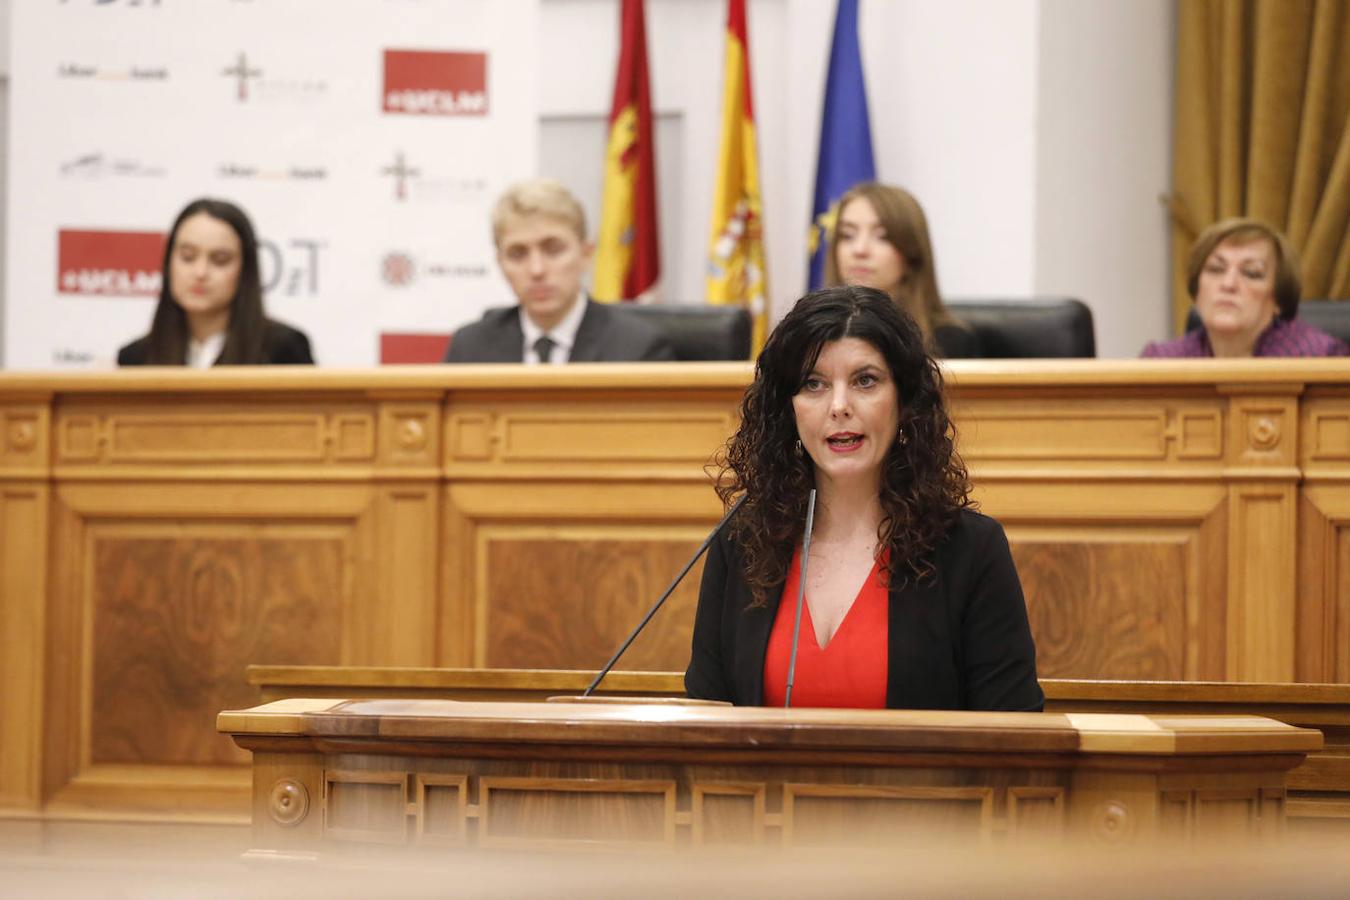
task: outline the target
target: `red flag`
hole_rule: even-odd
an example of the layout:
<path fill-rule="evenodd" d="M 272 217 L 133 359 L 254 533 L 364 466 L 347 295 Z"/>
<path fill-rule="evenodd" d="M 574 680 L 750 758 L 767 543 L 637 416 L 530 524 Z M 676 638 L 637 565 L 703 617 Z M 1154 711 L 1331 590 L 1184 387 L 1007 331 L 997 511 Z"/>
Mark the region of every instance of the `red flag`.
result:
<path fill-rule="evenodd" d="M 621 15 L 621 44 L 609 128 L 600 229 L 597 242 L 594 297 L 602 301 L 630 300 L 653 294 L 659 274 L 659 260 L 653 132 L 646 48 L 643 0 L 623 0 Z"/>

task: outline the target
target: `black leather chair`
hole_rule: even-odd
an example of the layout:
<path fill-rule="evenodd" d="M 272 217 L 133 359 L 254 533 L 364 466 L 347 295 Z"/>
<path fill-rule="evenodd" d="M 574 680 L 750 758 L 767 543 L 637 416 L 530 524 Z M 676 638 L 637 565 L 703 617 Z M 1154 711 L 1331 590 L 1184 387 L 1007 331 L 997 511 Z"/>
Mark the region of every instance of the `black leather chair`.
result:
<path fill-rule="evenodd" d="M 1319 329 L 1350 344 L 1350 301 L 1316 299 L 1300 301 L 1297 317 Z M 1201 323 L 1193 304 L 1188 313 L 1185 329 L 1189 332 L 1200 327 Z"/>
<path fill-rule="evenodd" d="M 738 306 L 694 304 L 643 305 L 627 303 L 623 308 L 662 329 L 673 343 L 678 361 L 745 360 L 749 358 L 751 342 L 751 318 L 747 309 Z"/>
<path fill-rule="evenodd" d="M 982 358 L 1092 358 L 1096 355 L 1095 338 L 1091 309 L 1079 300 L 1070 298 L 1035 297 L 1024 300 L 972 299 L 946 301 L 945 305 L 952 314 L 973 327 L 978 337 Z"/>

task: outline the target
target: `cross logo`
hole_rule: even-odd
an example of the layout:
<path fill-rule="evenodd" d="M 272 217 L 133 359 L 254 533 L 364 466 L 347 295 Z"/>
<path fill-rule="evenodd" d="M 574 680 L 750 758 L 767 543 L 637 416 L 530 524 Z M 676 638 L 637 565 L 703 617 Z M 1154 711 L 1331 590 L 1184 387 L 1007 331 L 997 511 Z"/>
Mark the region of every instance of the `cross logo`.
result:
<path fill-rule="evenodd" d="M 382 169 L 381 174 L 394 176 L 396 180 L 395 198 L 401 202 L 406 199 L 406 182 L 409 177 L 416 177 L 420 175 L 420 169 L 407 166 L 403 151 L 397 151 L 395 163 Z"/>
<path fill-rule="evenodd" d="M 245 52 L 241 52 L 235 65 L 227 68 L 221 74 L 238 78 L 237 98 L 240 103 L 248 99 L 248 82 L 251 77 L 259 77 L 263 74 L 259 68 L 249 68 Z"/>

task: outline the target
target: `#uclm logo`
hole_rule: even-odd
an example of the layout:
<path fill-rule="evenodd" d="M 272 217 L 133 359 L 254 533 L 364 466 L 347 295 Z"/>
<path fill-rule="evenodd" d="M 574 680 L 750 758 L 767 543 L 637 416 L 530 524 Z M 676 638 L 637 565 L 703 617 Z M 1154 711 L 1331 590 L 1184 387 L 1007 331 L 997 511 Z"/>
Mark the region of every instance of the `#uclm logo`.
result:
<path fill-rule="evenodd" d="M 383 112 L 395 114 L 456 116 L 486 116 L 489 110 L 487 87 L 487 54 L 482 52 L 465 52 L 386 50 L 384 56 Z"/>
<path fill-rule="evenodd" d="M 162 232 L 148 232 L 60 229 L 58 239 L 57 291 L 63 294 L 110 296 L 157 296 L 160 290 L 165 237 Z"/>

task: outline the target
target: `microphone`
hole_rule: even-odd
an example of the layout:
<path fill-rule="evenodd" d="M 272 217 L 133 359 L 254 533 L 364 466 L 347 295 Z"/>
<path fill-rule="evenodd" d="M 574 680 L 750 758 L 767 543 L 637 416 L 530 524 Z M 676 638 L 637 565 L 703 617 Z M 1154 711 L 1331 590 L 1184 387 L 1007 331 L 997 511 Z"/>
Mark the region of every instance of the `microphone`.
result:
<path fill-rule="evenodd" d="M 746 501 L 748 494 L 741 496 L 712 530 L 699 548 L 641 620 L 583 693 L 582 697 L 588 698 L 654 616 L 692 567 L 705 552 L 729 520 Z"/>
<path fill-rule="evenodd" d="M 784 708 L 790 708 L 793 687 L 795 679 L 795 669 L 797 661 L 800 629 L 810 545 L 813 527 L 813 518 L 816 495 L 816 490 L 812 488 L 808 497 L 808 505 L 799 578 L 799 589 L 797 599 L 790 658 L 786 682 L 785 703 Z"/>

